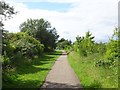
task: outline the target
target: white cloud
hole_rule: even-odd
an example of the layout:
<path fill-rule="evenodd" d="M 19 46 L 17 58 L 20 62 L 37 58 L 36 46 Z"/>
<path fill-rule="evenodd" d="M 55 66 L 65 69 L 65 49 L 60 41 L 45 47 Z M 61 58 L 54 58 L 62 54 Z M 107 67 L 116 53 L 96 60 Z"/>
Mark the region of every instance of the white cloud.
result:
<path fill-rule="evenodd" d="M 107 40 L 105 39 L 113 33 L 113 30 L 116 25 L 117 27 L 117 19 L 118 9 L 117 11 L 118 0 L 103 0 L 105 1 L 99 0 L 61 0 L 39 0 L 39 2 L 51 2 L 62 3 L 72 3 L 73 7 L 68 10 L 68 12 L 63 12 L 53 11 L 38 9 L 30 9 L 23 3 L 17 3 L 10 1 L 8 2 L 10 3 L 14 6 L 19 13 L 18 14 L 13 17 L 15 18 L 5 21 L 5 28 L 9 30 L 11 32 L 15 32 L 19 31 L 19 25 L 27 19 L 30 18 L 44 18 L 50 22 L 51 22 L 52 26 L 56 27 L 57 30 L 59 35 L 67 39 L 71 39 L 74 40 L 77 35 L 84 35 L 86 31 L 90 30 L 96 38 L 97 42 L 99 40 Z M 38 0 L 35 0 L 36 1 Z M 69 33 L 66 33 L 67 32 Z"/>
<path fill-rule="evenodd" d="M 4 0 L 7 1 L 20 2 L 47 2 L 60 3 L 77 3 L 86 2 L 84 3 L 93 2 L 98 2 L 96 3 L 103 2 L 110 2 L 110 0 L 103 0 L 105 1 L 99 0 Z M 113 0 L 115 1 L 112 0 L 112 2 L 115 2 L 119 0 Z"/>

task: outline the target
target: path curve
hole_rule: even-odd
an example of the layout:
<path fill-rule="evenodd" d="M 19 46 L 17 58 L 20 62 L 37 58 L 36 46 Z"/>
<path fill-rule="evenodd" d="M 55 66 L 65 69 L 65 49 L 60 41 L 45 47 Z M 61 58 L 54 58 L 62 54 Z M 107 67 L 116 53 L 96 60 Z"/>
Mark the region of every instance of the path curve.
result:
<path fill-rule="evenodd" d="M 48 75 L 47 74 L 46 80 L 42 87 L 40 88 L 81 88 L 80 83 L 78 79 L 78 78 L 73 70 L 70 65 L 67 58 L 67 55 L 64 51 L 63 53 L 57 60 L 53 66 L 51 70 Z"/>

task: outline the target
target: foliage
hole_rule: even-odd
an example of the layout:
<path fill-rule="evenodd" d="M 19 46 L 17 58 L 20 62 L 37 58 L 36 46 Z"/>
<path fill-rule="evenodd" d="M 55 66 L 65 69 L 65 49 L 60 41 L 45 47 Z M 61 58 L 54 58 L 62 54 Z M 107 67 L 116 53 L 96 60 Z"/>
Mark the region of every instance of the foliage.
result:
<path fill-rule="evenodd" d="M 111 40 L 107 45 L 107 49 L 105 57 L 109 60 L 112 60 L 113 61 L 118 59 L 118 42 L 113 40 Z"/>
<path fill-rule="evenodd" d="M 2 70 L 3 68 L 2 74 L 5 75 L 5 73 L 9 72 L 7 71 L 11 69 L 11 65 L 10 58 L 8 56 L 8 52 L 9 54 L 12 53 L 12 49 L 13 49 L 11 45 L 10 45 L 8 41 L 7 43 L 7 39 L 5 42 L 6 36 L 5 38 L 6 34 L 6 30 L 5 32 L 3 25 L 4 26 L 3 22 L 4 18 L 6 21 L 7 18 L 10 19 L 14 13 L 15 15 L 16 13 L 14 9 L 14 8 L 7 4 L 3 1 L 0 1 L 0 59 L 2 59 Z M 6 47 L 7 52 L 5 51 L 4 53 L 3 47 Z M 2 55 L 1 53 L 2 51 Z M 3 40 L 5 41 L 2 41 Z M 4 44 L 1 44 L 2 43 Z"/>
<path fill-rule="evenodd" d="M 65 40 L 64 38 L 60 38 L 62 39 L 58 40 L 57 45 L 57 49 L 64 50 L 68 53 L 70 53 L 72 50 L 72 44 L 71 40 Z"/>
<path fill-rule="evenodd" d="M 4 1 L 0 1 L 0 30 L 1 28 L 3 31 L 3 27 L 4 25 L 2 21 L 5 19 L 6 21 L 7 17 L 9 19 L 13 16 L 11 15 L 18 13 L 16 12 L 15 12 L 14 8 L 8 4 L 7 5 Z"/>
<path fill-rule="evenodd" d="M 10 33 L 6 32 L 7 33 L 4 33 L 3 48 L 3 58 L 4 56 L 3 61 L 3 69 L 6 69 L 8 65 L 9 66 L 14 66 L 11 64 L 21 62 L 23 61 L 19 59 L 23 58 L 21 57 L 31 58 L 35 56 L 35 55 L 39 55 L 39 57 L 42 53 L 44 48 L 44 44 L 43 46 L 39 41 L 25 33 L 22 33 L 22 32 L 14 34 L 15 33 Z"/>
<path fill-rule="evenodd" d="M 14 47 L 16 45 L 15 49 L 16 48 L 15 52 L 16 51 L 15 53 L 19 51 L 21 52 L 23 56 L 26 56 L 31 57 L 35 55 L 39 55 L 42 54 L 44 47 L 44 45 L 43 45 L 37 40 L 31 36 L 28 35 L 28 34 L 20 32 L 21 33 L 14 34 L 16 35 L 12 37 L 10 41 L 12 44 L 13 42 Z"/>
<path fill-rule="evenodd" d="M 78 52 L 80 54 L 80 58 L 82 56 L 88 56 L 89 54 L 98 53 L 104 56 L 101 60 L 96 61 L 96 66 L 97 66 L 111 67 L 112 69 L 112 66 L 117 66 L 118 64 L 118 57 L 120 57 L 119 54 L 118 39 L 118 30 L 117 27 L 114 31 L 113 35 L 112 36 L 109 41 L 110 42 L 105 43 L 99 42 L 101 43 L 95 43 L 93 39 L 95 38 L 91 36 L 93 35 L 88 31 L 88 33 L 87 31 L 85 37 L 81 37 L 77 36 L 76 39 L 76 41 L 74 43 L 74 51 Z"/>
<path fill-rule="evenodd" d="M 98 60 L 96 63 L 96 66 L 103 66 L 109 68 L 117 67 L 118 65 L 118 58 L 120 57 L 119 54 L 118 40 L 118 30 L 117 27 L 114 31 L 113 35 L 112 36 L 109 41 L 109 42 L 106 43 L 106 47 L 105 50 L 106 48 L 103 59 L 102 60 Z"/>
<path fill-rule="evenodd" d="M 57 48 L 62 49 L 66 49 L 68 47 L 66 46 L 71 46 L 71 41 L 67 40 L 63 39 L 65 38 L 60 38 L 62 39 L 58 40 L 57 44 Z"/>
<path fill-rule="evenodd" d="M 88 54 L 92 54 L 94 51 L 93 52 L 94 48 L 93 50 L 94 46 L 94 39 L 93 41 L 94 37 L 92 37 L 92 35 L 89 31 L 87 32 L 86 33 L 85 37 L 81 37 L 77 36 L 76 39 L 75 44 L 74 42 L 74 47 L 75 51 L 79 52 L 79 54 L 83 56 L 87 56 Z"/>
<path fill-rule="evenodd" d="M 2 35 L 4 31 L 3 25 L 4 26 L 3 22 L 4 18 L 6 21 L 7 18 L 10 19 L 14 13 L 15 15 L 16 13 L 14 9 L 14 8 L 7 4 L 3 1 L 0 1 L 0 54 L 1 56 L 2 48 L 2 43 L 1 45 L 2 41 L 3 38 L 4 40 L 4 37 L 2 38 Z M 2 52 L 2 54 L 3 54 L 3 53 Z"/>
<path fill-rule="evenodd" d="M 53 51 L 56 47 L 56 42 L 59 36 L 59 34 L 58 36 L 55 28 L 51 28 L 51 26 L 49 22 L 44 20 L 45 19 L 28 19 L 28 20 L 20 25 L 20 28 L 21 32 L 25 32 L 29 34 L 31 36 L 32 36 L 38 40 L 43 44 L 44 44 L 45 48 L 45 51 Z"/>
<path fill-rule="evenodd" d="M 104 43 L 100 42 L 101 43 L 95 43 L 93 39 L 95 38 L 90 36 L 93 35 L 88 32 L 86 33 L 85 37 L 81 37 L 77 36 L 76 39 L 76 41 L 74 43 L 74 52 L 70 53 L 70 55 L 68 57 L 71 65 L 75 71 L 79 78 L 83 87 L 86 88 L 118 88 L 118 58 L 120 57 L 119 50 L 119 30 L 120 29 L 116 28 L 112 36 L 108 42 Z M 87 56 L 88 57 L 83 57 L 83 56 Z M 75 56 L 77 57 L 74 57 Z"/>
<path fill-rule="evenodd" d="M 96 66 L 95 62 L 97 62 L 97 61 L 102 59 L 104 57 L 103 55 L 99 53 L 95 53 L 87 56 L 88 57 L 80 57 L 79 54 L 73 51 L 74 52 L 72 52 L 68 55 L 68 59 L 70 63 L 70 64 L 74 70 L 78 77 L 80 81 L 81 86 L 86 90 L 88 90 L 88 88 L 90 89 L 91 87 L 91 90 L 94 88 L 98 89 L 99 87 L 100 89 L 101 90 L 101 88 L 118 88 L 118 83 L 119 85 L 118 78 L 118 67 L 112 67 L 111 69 L 102 67 L 96 67 L 95 64 Z M 100 63 L 104 63 L 106 62 L 102 62 Z"/>
<path fill-rule="evenodd" d="M 106 51 L 106 43 L 101 42 L 99 43 L 95 43 L 94 48 L 94 52 L 97 53 L 104 55 Z"/>
<path fill-rule="evenodd" d="M 11 7 L 8 3 L 7 5 L 4 1 L 0 1 L 0 11 L 1 9 L 0 15 L 4 16 L 6 18 L 10 18 L 11 16 L 12 15 L 17 13 L 15 12 L 13 7 Z"/>
<path fill-rule="evenodd" d="M 2 61 L 3 73 L 2 71 L 3 77 L 3 87 L 22 87 L 20 86 L 27 87 L 38 87 L 40 83 L 42 85 L 43 82 L 54 61 L 55 61 L 57 57 L 56 56 L 61 54 L 52 53 L 52 55 L 40 56 L 42 55 L 44 51 L 53 51 L 56 47 L 56 42 L 57 44 L 57 48 L 66 50 L 69 54 L 69 52 L 74 50 L 75 52 L 70 53 L 69 58 L 70 63 L 72 67 L 73 67 L 81 82 L 84 87 L 91 88 L 109 87 L 113 88 L 117 87 L 118 83 L 118 60 L 120 56 L 120 49 L 119 45 L 120 41 L 120 33 L 119 28 L 115 29 L 113 34 L 109 41 L 106 43 L 95 43 L 94 38 L 89 30 L 85 35 L 84 37 L 78 36 L 77 35 L 76 40 L 73 45 L 71 41 L 70 40 L 66 40 L 63 38 L 57 42 L 57 40 L 59 36 L 57 33 L 55 28 L 52 28 L 50 22 L 47 21 L 41 18 L 42 19 L 29 19 L 20 25 L 20 28 L 21 32 L 17 33 L 10 33 L 7 31 L 3 30 L 4 23 L 3 25 L 2 20 L 9 18 L 8 19 L 12 17 L 12 15 L 16 14 L 13 7 L 9 6 L 9 5 L 2 1 L 0 1 L 0 17 L 1 15 L 0 22 L 0 33 L 3 34 L 3 46 L 0 45 L 0 48 L 2 48 Z"/>
<path fill-rule="evenodd" d="M 54 62 L 60 54 L 62 52 L 54 52 L 44 56 L 44 50 L 47 51 L 53 51 L 56 47 L 56 42 L 59 36 L 58 36 L 55 28 L 51 28 L 51 26 L 49 22 L 44 20 L 45 19 L 29 19 L 20 26 L 21 32 L 15 33 L 10 33 L 3 28 L 4 24 L 1 22 L 5 19 L 9 19 L 13 16 L 12 15 L 16 14 L 14 8 L 7 4 L 3 1 L 0 1 L 0 37 L 0 44 L 1 42 L 2 40 L 2 46 L 0 45 L 0 48 L 2 48 L 2 56 L 0 54 L 0 58 L 2 57 L 2 74 L 3 86 L 4 88 L 9 87 L 9 88 L 28 87 L 36 88 L 40 86 L 38 85 L 42 85 L 42 84 L 45 79 L 48 72 L 52 66 Z"/>
<path fill-rule="evenodd" d="M 111 64 L 115 66 L 116 65 L 117 67 L 118 59 L 120 57 L 119 54 L 118 39 L 118 31 L 117 27 L 114 31 L 114 33 L 109 41 L 107 45 L 107 49 L 106 47 L 107 50 L 105 55 L 105 59 L 106 59 L 111 63 L 113 63 Z"/>

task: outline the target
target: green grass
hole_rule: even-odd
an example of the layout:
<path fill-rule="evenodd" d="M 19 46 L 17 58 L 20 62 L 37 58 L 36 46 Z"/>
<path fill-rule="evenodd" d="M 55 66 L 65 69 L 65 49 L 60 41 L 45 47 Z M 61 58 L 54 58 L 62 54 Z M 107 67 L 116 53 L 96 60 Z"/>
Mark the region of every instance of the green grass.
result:
<path fill-rule="evenodd" d="M 80 57 L 80 55 L 79 54 L 75 52 L 71 52 L 68 57 L 69 61 L 71 65 L 78 77 L 82 86 L 85 88 L 118 88 L 118 74 L 116 72 L 118 68 L 116 67 L 115 67 L 111 69 L 106 68 L 102 67 L 96 67 L 95 65 L 95 61 L 99 60 L 103 57 L 101 55 L 97 54 L 90 55 L 87 57 Z"/>
<path fill-rule="evenodd" d="M 40 88 L 40 87 L 44 82 L 47 75 L 54 63 L 61 54 L 61 51 L 54 51 L 56 52 L 48 53 L 45 54 L 41 57 L 37 57 L 37 56 L 32 60 L 30 61 L 29 59 L 29 63 L 27 62 L 26 64 L 26 62 L 19 64 L 18 65 L 16 68 L 10 70 L 8 75 L 7 73 L 6 75 L 2 77 L 4 78 L 3 84 L 3 88 Z"/>

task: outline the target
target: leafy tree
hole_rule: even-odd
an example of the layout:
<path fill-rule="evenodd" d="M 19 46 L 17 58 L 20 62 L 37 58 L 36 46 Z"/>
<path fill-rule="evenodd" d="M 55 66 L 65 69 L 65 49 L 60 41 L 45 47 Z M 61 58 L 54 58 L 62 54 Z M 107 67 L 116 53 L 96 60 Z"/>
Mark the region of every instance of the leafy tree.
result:
<path fill-rule="evenodd" d="M 15 12 L 13 7 L 11 7 L 8 3 L 7 5 L 4 1 L 0 1 L 0 15 L 4 16 L 6 20 L 6 18 L 11 18 L 11 14 L 12 15 L 17 13 Z"/>
<path fill-rule="evenodd" d="M 88 54 L 93 53 L 94 43 L 94 39 L 93 41 L 94 37 L 90 36 L 93 34 L 91 33 L 88 31 L 88 33 L 87 31 L 84 39 L 83 42 L 83 47 L 86 48 L 86 51 Z"/>
<path fill-rule="evenodd" d="M 4 1 L 0 1 L 0 39 L 1 43 L 0 41 L 1 44 L 2 42 L 2 38 L 3 38 L 3 43 L 4 41 L 4 37 L 6 37 L 5 35 L 7 34 L 3 34 L 7 32 L 8 31 L 5 31 L 3 27 L 4 25 L 2 21 L 5 19 L 5 20 L 8 19 L 9 19 L 13 16 L 11 15 L 18 13 L 16 12 L 15 12 L 14 8 L 10 6 L 10 5 L 5 3 Z M 2 46 L 0 43 L 0 49 L 1 50 L 2 50 Z M 5 43 L 4 45 L 6 46 Z M 3 52 L 1 51 L 0 51 L 0 52 Z M 2 54 L 3 54 L 4 53 L 2 53 Z M 3 37 L 2 37 L 2 36 L 3 36 Z"/>
<path fill-rule="evenodd" d="M 10 6 L 10 5 L 5 3 L 4 1 L 0 1 L 0 30 L 3 30 L 3 27 L 4 25 L 2 21 L 5 19 L 6 21 L 7 17 L 9 19 L 13 16 L 11 15 L 18 13 L 16 12 L 15 12 L 14 8 Z M 2 33 L 1 31 L 0 33 Z"/>
<path fill-rule="evenodd" d="M 81 55 L 85 54 L 85 50 L 83 48 L 82 42 L 84 39 L 84 37 L 77 36 L 76 38 L 76 42 L 74 44 L 74 48 L 77 53 L 78 51 L 80 55 Z"/>
<path fill-rule="evenodd" d="M 5 52 L 4 54 L 4 47 L 8 48 L 8 50 L 12 51 L 12 49 L 13 49 L 9 43 L 9 42 L 6 41 L 7 36 L 7 32 L 8 31 L 4 30 L 4 27 L 3 20 L 6 20 L 11 18 L 13 14 L 17 14 L 16 13 L 13 7 L 11 7 L 8 3 L 7 5 L 4 1 L 0 1 L 0 60 L 1 58 L 2 57 L 2 68 L 3 66 L 2 70 L 3 68 L 2 75 L 4 76 L 6 72 L 6 70 L 10 68 L 10 59 L 7 54 L 9 54 Z M 1 55 L 2 52 L 2 56 Z"/>
<path fill-rule="evenodd" d="M 85 37 L 81 37 L 77 36 L 76 39 L 75 44 L 74 42 L 74 47 L 75 51 L 79 52 L 79 54 L 83 56 L 87 56 L 88 54 L 92 54 L 94 51 L 93 47 L 94 49 L 94 39 L 93 41 L 94 37 L 92 37 L 92 35 L 89 31 L 87 32 L 86 33 Z"/>
<path fill-rule="evenodd" d="M 51 28 L 51 26 L 49 22 L 44 20 L 45 19 L 28 19 L 28 20 L 20 25 L 20 28 L 21 32 L 25 32 L 32 36 L 38 40 L 43 44 L 44 44 L 45 48 L 45 51 L 49 51 L 54 50 L 56 46 L 56 42 L 59 36 L 59 34 L 58 36 L 55 28 Z"/>

